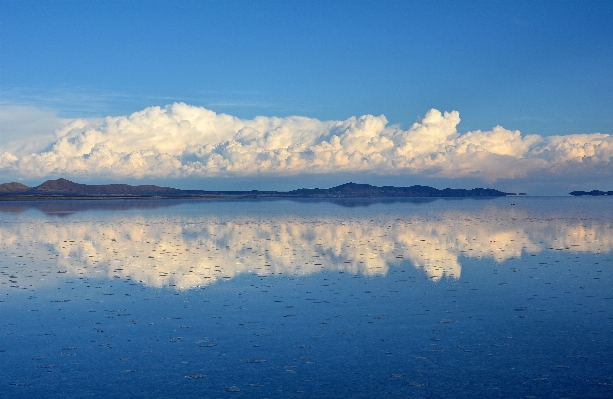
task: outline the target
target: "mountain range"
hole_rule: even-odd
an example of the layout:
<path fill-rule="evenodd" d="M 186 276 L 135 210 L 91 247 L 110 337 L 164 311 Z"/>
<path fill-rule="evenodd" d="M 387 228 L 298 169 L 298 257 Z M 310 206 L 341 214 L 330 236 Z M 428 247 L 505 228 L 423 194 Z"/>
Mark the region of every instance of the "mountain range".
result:
<path fill-rule="evenodd" d="M 326 189 L 312 188 L 304 188 L 286 192 L 253 190 L 249 191 L 222 191 L 184 190 L 168 187 L 162 187 L 154 185 L 139 185 L 135 186 L 123 184 L 87 185 L 73 182 L 63 178 L 55 180 L 49 180 L 36 187 L 31 187 L 15 182 L 0 184 L 0 197 L 9 198 L 17 197 L 22 198 L 61 197 L 78 198 L 105 197 L 165 197 L 170 198 L 177 197 L 238 198 L 370 198 L 427 197 L 497 197 L 515 194 L 487 188 L 461 189 L 446 188 L 442 190 L 427 186 L 415 185 L 408 187 L 401 187 L 387 186 L 379 187 L 366 184 L 348 183 Z"/>
<path fill-rule="evenodd" d="M 613 191 L 612 191 L 593 190 L 588 192 L 584 191 L 573 191 L 569 193 L 570 195 L 577 196 L 586 196 L 584 195 L 591 196 L 613 196 Z"/>

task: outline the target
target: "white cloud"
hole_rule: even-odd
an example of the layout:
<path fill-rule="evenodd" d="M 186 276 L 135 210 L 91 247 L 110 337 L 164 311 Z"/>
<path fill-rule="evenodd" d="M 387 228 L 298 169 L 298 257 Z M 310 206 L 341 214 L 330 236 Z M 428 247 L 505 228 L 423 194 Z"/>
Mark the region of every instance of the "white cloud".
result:
<path fill-rule="evenodd" d="M 16 151 L 16 143 L 4 137 L 0 150 L 0 171 L 23 178 L 43 177 L 51 175 L 73 177 L 153 178 L 226 177 L 261 175 L 288 176 L 302 174 L 356 173 L 387 174 L 421 174 L 434 177 L 476 177 L 490 182 L 498 179 L 524 177 L 534 174 L 550 173 L 559 174 L 578 169 L 608 174 L 613 172 L 613 136 L 601 133 L 543 137 L 536 135 L 526 135 L 497 126 L 489 131 L 474 131 L 463 134 L 457 132 L 460 117 L 457 111 L 443 113 L 432 108 L 423 119 L 406 130 L 388 123 L 384 116 L 365 115 L 341 121 L 325 121 L 304 117 L 257 117 L 249 121 L 182 103 L 176 103 L 163 108 L 151 107 L 128 116 L 108 117 L 102 120 L 75 119 L 56 129 L 54 140 L 46 144 L 46 150 Z"/>

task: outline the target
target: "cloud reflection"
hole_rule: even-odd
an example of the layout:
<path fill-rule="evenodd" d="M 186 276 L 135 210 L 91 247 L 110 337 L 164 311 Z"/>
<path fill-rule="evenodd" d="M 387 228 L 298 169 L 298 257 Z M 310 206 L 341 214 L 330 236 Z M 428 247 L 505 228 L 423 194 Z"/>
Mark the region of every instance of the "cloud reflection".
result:
<path fill-rule="evenodd" d="M 405 218 L 309 218 L 284 216 L 271 219 L 252 217 L 223 218 L 219 217 L 120 216 L 102 217 L 98 220 L 78 218 L 68 220 L 34 217 L 0 225 L 1 287 L 38 287 L 59 278 L 72 277 L 86 278 L 97 277 L 130 279 L 152 287 L 170 286 L 182 290 L 210 284 L 246 273 L 269 277 L 278 275 L 303 276 L 327 270 L 374 276 L 387 274 L 391 267 L 399 267 L 405 260 L 435 282 L 443 278 L 460 279 L 462 258 L 486 258 L 500 262 L 529 253 L 551 250 L 592 253 L 610 252 L 613 247 L 612 224 L 598 221 L 532 219 L 519 212 L 503 211 L 494 208 L 477 213 L 450 211 L 442 213 L 435 218 L 412 216 Z"/>

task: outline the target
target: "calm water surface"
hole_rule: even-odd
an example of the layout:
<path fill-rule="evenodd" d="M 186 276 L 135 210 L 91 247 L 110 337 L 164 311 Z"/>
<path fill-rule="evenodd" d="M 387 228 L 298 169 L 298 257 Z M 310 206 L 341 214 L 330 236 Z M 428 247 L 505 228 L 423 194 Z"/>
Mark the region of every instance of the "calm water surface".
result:
<path fill-rule="evenodd" d="M 407 201 L 382 203 L 355 200 L 339 203 L 308 201 L 170 201 L 14 202 L 0 204 L 0 397 L 141 397 L 145 398 L 384 397 L 506 397 L 587 398 L 613 397 L 613 198 L 501 198 L 486 200 Z"/>

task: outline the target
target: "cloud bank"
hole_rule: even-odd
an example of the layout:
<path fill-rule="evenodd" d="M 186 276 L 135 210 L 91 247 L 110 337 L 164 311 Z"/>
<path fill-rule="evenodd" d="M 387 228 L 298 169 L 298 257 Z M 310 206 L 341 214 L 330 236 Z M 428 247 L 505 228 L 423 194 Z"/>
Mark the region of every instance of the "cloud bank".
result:
<path fill-rule="evenodd" d="M 559 175 L 578 173 L 613 175 L 613 136 L 599 133 L 552 136 L 526 135 L 497 126 L 488 131 L 473 131 L 461 134 L 456 130 L 460 120 L 459 111 L 441 112 L 433 108 L 420 120 L 405 130 L 396 125 L 390 125 L 384 116 L 365 115 L 340 121 L 325 121 L 304 117 L 258 117 L 246 120 L 183 103 L 175 103 L 164 107 L 150 107 L 130 115 L 93 120 L 83 119 L 71 120 L 58 129 L 43 150 L 35 152 L 19 151 L 12 142 L 0 144 L 0 173 L 23 178 L 38 178 L 55 176 L 115 178 L 119 179 L 259 176 L 288 176 L 305 174 L 360 173 L 395 175 L 417 175 L 446 178 L 479 178 L 489 182 L 547 173 Z"/>

